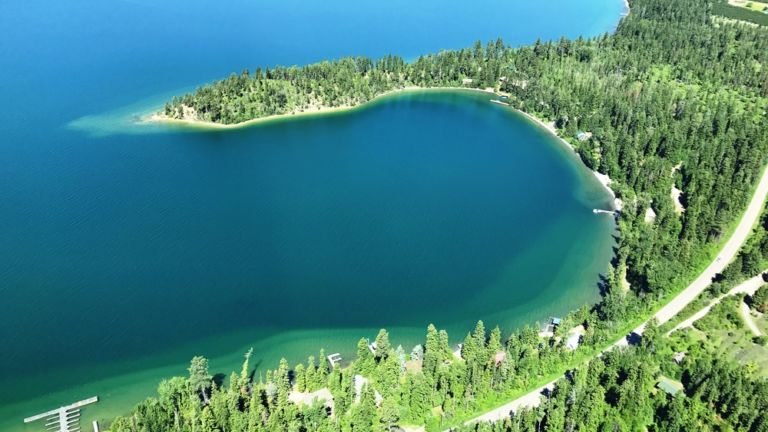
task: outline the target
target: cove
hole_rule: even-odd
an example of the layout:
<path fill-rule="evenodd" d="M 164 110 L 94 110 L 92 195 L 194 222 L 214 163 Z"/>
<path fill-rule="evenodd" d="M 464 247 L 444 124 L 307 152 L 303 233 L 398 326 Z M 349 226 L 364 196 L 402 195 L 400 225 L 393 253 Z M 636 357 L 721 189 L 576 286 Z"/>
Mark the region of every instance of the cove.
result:
<path fill-rule="evenodd" d="M 450 92 L 404 94 L 382 99 L 355 112 L 295 120 L 222 133 L 172 133 L 163 137 L 164 147 L 111 136 L 110 145 L 88 155 L 102 182 L 88 187 L 99 205 L 76 215 L 74 222 L 92 228 L 76 236 L 48 240 L 52 252 L 44 266 L 58 289 L 41 302 L 35 289 L 17 293 L 17 304 L 36 303 L 36 315 L 4 310 L 11 346 L 28 347 L 3 359 L 6 385 L 30 396 L 57 383 L 73 397 L 81 392 L 66 389 L 96 376 L 106 378 L 158 367 L 135 392 L 148 392 L 167 371 L 163 366 L 200 352 L 217 358 L 215 368 L 234 367 L 239 358 L 232 350 L 252 342 L 257 349 L 255 358 L 267 367 L 286 355 L 297 361 L 321 348 L 350 355 L 358 337 L 373 337 L 378 327 L 393 327 L 393 337 L 401 343 L 415 343 L 431 321 L 458 337 L 478 319 L 510 329 L 596 300 L 598 275 L 604 271 L 612 253 L 612 218 L 593 214 L 591 208 L 609 206 L 610 196 L 563 145 L 520 115 L 490 103 L 486 94 Z M 57 350 L 56 363 L 27 354 L 38 344 Z M 98 161 L 129 146 L 133 157 L 107 166 Z M 66 321 L 71 334 L 63 345 L 57 330 Z M 102 410 L 111 406 L 108 396 L 117 389 L 102 388 Z M 107 174 L 117 168 L 131 178 L 112 178 Z M 73 197 L 47 197 L 54 207 Z M 88 262 L 88 282 L 76 269 Z M 30 264 L 21 276 L 43 270 Z M 183 364 L 176 363 L 173 373 L 184 373 Z M 117 189 L 122 199 L 105 199 Z M 173 160 L 173 173 L 162 168 Z"/>
<path fill-rule="evenodd" d="M 102 401 L 84 411 L 84 422 L 121 413 L 152 392 L 161 378 L 185 373 L 186 362 L 195 354 L 210 356 L 216 373 L 237 368 L 243 351 L 253 345 L 261 369 L 274 366 L 282 355 L 295 362 L 323 348 L 349 356 L 358 337 L 373 337 L 380 326 L 389 328 L 395 343 L 414 344 L 432 321 L 458 339 L 479 319 L 509 330 L 597 299 L 597 278 L 611 257 L 613 222 L 590 211 L 609 203 L 609 197 L 569 150 L 518 114 L 488 102 L 488 96 L 465 93 L 406 94 L 383 99 L 354 112 L 272 123 L 236 131 L 199 133 L 167 128 L 144 133 L 91 134 L 66 126 L 83 117 L 119 110 L 124 106 L 213 79 L 242 68 L 275 63 L 302 63 L 340 55 L 397 53 L 412 57 L 442 48 L 456 48 L 499 36 L 515 44 L 611 31 L 623 9 L 619 1 L 529 3 L 486 1 L 473 3 L 426 1 L 420 5 L 358 4 L 339 0 L 321 6 L 281 2 L 281 6 L 238 2 L 212 12 L 200 2 L 127 1 L 104 5 L 81 1 L 53 5 L 35 0 L 0 4 L 0 24 L 18 43 L 1 45 L 0 91 L 3 97 L 0 149 L 0 342 L 0 386 L 0 430 L 37 430 L 20 423 L 25 416 L 98 393 Z M 185 30 L 212 22 L 220 23 L 199 34 Z"/>

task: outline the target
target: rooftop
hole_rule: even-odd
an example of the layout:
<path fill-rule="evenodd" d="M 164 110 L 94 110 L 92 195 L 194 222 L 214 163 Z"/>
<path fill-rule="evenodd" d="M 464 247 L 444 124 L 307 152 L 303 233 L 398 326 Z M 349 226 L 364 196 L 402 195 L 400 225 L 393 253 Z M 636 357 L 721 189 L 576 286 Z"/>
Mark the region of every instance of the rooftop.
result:
<path fill-rule="evenodd" d="M 664 376 L 662 376 L 657 384 L 657 387 L 673 397 L 684 390 L 684 385 L 680 382 Z"/>

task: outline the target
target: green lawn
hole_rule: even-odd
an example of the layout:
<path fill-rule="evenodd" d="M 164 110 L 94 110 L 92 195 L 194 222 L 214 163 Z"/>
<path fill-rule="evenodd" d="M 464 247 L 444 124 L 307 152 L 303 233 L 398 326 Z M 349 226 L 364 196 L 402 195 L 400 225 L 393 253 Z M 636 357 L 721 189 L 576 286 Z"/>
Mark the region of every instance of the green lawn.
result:
<path fill-rule="evenodd" d="M 764 3 L 755 1 L 737 0 L 734 0 L 729 2 L 731 5 L 759 12 L 762 12 L 768 9 L 768 3 Z"/>
<path fill-rule="evenodd" d="M 716 15 L 722 16 L 733 19 L 749 22 L 763 26 L 768 26 L 768 14 L 755 10 L 755 7 L 759 7 L 756 2 L 751 2 L 752 4 L 749 9 L 746 6 L 746 1 L 744 7 L 731 5 L 724 1 L 714 3 L 712 7 L 712 12 Z"/>

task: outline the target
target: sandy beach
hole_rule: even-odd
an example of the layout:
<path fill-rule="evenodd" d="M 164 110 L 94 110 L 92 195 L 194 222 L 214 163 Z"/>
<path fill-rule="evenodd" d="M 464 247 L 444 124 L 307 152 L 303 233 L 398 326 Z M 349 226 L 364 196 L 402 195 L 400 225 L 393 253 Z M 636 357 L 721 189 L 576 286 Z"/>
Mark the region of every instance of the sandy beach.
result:
<path fill-rule="evenodd" d="M 328 107 L 322 106 L 305 110 L 256 118 L 239 123 L 229 124 L 217 123 L 203 120 L 191 119 L 187 118 L 183 119 L 172 118 L 165 115 L 160 112 L 154 112 L 141 117 L 138 123 L 160 123 L 193 127 L 203 129 L 217 130 L 238 129 L 258 124 L 265 123 L 277 120 L 335 113 L 350 111 L 364 107 L 373 102 L 392 95 L 410 92 L 443 91 L 470 91 L 494 94 L 494 92 L 487 89 L 461 88 L 459 87 L 428 87 L 408 86 L 403 88 L 390 90 L 380 94 L 368 101 L 357 105 L 346 105 L 335 107 Z"/>

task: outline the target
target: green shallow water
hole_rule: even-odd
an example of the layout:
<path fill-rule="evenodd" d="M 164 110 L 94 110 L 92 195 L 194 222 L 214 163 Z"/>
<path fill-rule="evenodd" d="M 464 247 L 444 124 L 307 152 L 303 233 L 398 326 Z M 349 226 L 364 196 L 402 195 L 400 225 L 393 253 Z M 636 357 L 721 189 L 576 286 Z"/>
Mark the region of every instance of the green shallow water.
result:
<path fill-rule="evenodd" d="M 213 372 L 226 374 L 238 368 L 244 351 L 253 346 L 259 370 L 274 366 L 281 356 L 298 362 L 322 348 L 350 357 L 359 337 L 373 337 L 380 326 L 391 329 L 393 340 L 409 348 L 420 340 L 429 322 L 447 329 L 456 341 L 480 319 L 508 330 L 596 301 L 598 275 L 606 269 L 612 253 L 614 221 L 591 210 L 610 206 L 610 196 L 570 150 L 518 113 L 489 102 L 489 95 L 466 92 L 431 92 L 394 95 L 349 113 L 293 119 L 228 132 L 193 132 L 171 128 L 144 135 L 92 136 L 87 149 L 61 163 L 57 185 L 45 193 L 48 209 L 16 223 L 27 244 L 15 250 L 16 271 L 4 276 L 25 290 L 7 291 L 12 301 L 2 304 L 3 346 L 20 347 L 2 358 L 1 384 L 17 391 L 0 396 L 0 430 L 22 430 L 19 418 L 97 393 L 102 401 L 84 411 L 84 421 L 113 417 L 152 392 L 160 378 L 185 373 L 186 361 L 195 354 L 210 356 Z M 62 322 L 67 324 L 67 341 L 60 339 Z M 56 236 L 44 234 L 50 225 L 59 228 Z"/>

